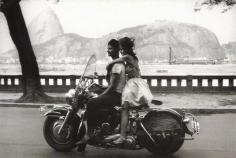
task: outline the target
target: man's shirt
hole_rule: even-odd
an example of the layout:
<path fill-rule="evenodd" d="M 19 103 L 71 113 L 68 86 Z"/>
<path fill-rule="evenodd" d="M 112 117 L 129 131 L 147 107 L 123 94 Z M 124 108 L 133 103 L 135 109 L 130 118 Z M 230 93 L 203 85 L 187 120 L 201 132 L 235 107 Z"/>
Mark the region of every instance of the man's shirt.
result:
<path fill-rule="evenodd" d="M 122 63 L 115 63 L 112 68 L 111 72 L 111 76 L 113 74 L 118 74 L 117 77 L 118 77 L 118 81 L 116 82 L 118 82 L 115 88 L 114 89 L 116 92 L 121 93 L 122 93 L 124 87 L 126 83 L 125 69 L 125 65 Z"/>

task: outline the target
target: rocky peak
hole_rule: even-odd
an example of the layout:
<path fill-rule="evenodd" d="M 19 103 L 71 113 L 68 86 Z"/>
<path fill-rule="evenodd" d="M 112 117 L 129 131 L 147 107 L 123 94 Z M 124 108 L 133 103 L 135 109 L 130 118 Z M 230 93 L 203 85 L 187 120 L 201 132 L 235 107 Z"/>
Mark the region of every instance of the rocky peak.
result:
<path fill-rule="evenodd" d="M 64 34 L 63 28 L 62 27 L 58 18 L 52 9 L 48 8 L 44 10 L 35 18 L 34 18 L 28 26 L 28 31 L 33 45 L 43 43 L 53 38 Z"/>

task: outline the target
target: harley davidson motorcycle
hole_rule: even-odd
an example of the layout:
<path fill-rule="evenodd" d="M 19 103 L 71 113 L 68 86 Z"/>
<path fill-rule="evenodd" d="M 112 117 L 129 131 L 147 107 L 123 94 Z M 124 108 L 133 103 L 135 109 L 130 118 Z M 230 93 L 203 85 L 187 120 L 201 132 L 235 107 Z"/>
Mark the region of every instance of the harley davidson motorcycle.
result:
<path fill-rule="evenodd" d="M 114 148 L 136 150 L 145 148 L 152 153 L 158 155 L 171 155 L 180 149 L 185 140 L 192 140 L 194 134 L 199 134 L 199 124 L 195 116 L 190 113 L 178 112 L 172 109 L 164 108 L 150 108 L 161 102 L 159 102 L 154 100 L 152 106 L 142 105 L 129 110 L 129 123 L 127 129 L 127 141 L 121 145 L 115 145 L 111 142 L 119 137 L 120 123 L 120 109 L 121 109 L 120 105 L 115 106 L 112 111 L 108 111 L 108 115 L 107 119 L 94 129 L 93 128 L 94 135 L 87 143 L 87 144 L 103 148 Z M 83 137 L 87 131 L 86 124 L 84 120 L 84 115 L 88 101 L 102 92 L 103 86 L 96 84 L 96 77 L 86 75 L 86 72 L 90 70 L 90 67 L 95 60 L 95 56 L 91 56 L 87 63 L 86 67 L 75 89 L 70 90 L 66 95 L 66 105 L 55 105 L 51 106 L 49 105 L 41 106 L 40 109 L 41 115 L 46 117 L 44 124 L 43 131 L 44 137 L 49 146 L 50 146 L 57 151 L 68 152 L 78 146 L 78 150 L 85 150 L 86 144 L 77 144 Z"/>

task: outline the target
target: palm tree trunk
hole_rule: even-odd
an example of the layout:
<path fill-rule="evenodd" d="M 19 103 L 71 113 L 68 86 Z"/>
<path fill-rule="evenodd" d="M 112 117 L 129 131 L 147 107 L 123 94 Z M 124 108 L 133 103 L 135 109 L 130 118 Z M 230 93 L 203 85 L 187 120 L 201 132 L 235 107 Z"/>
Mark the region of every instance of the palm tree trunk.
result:
<path fill-rule="evenodd" d="M 36 102 L 40 101 L 40 102 L 48 99 L 48 97 L 44 92 L 40 83 L 39 69 L 38 66 L 34 52 L 32 47 L 27 29 L 21 9 L 19 4 L 19 0 L 5 0 L 5 3 L 1 6 L 3 7 L 2 11 L 4 14 L 6 18 L 9 28 L 10 34 L 15 45 L 18 51 L 21 66 L 22 74 L 22 80 L 23 96 L 17 101 L 22 102 Z"/>

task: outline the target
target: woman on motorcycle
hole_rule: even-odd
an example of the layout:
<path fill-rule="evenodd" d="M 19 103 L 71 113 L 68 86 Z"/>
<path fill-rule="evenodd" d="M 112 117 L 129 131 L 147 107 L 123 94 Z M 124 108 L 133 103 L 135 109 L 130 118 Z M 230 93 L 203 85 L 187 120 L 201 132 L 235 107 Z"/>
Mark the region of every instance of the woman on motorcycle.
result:
<path fill-rule="evenodd" d="M 112 67 L 108 72 L 108 85 L 106 89 L 97 97 L 89 99 L 89 101 L 87 104 L 87 109 L 84 115 L 84 123 L 86 128 L 87 128 L 85 136 L 83 137 L 79 143 L 80 144 L 85 144 L 94 134 L 93 130 L 100 124 L 105 120 L 106 120 L 109 113 L 113 109 L 115 105 L 121 105 L 121 98 L 123 89 L 125 86 L 126 81 L 125 74 L 125 65 L 122 63 L 117 63 L 112 66 Z M 108 42 L 108 48 L 107 52 L 110 57 L 114 60 L 118 58 L 119 58 L 119 43 L 117 40 L 113 39 Z M 106 111 L 108 112 L 103 112 Z"/>
<path fill-rule="evenodd" d="M 152 100 L 152 94 L 150 91 L 148 84 L 142 79 L 141 80 L 141 75 L 139 66 L 139 62 L 138 58 L 134 52 L 133 48 L 134 46 L 134 39 L 132 39 L 128 37 L 124 37 L 119 40 L 120 48 L 120 52 L 122 56 L 123 57 L 113 60 L 107 67 L 108 70 L 114 64 L 120 62 L 124 62 L 125 64 L 125 70 L 127 78 L 127 82 L 123 90 L 122 95 L 122 103 L 123 109 L 122 107 L 121 122 L 121 126 L 120 137 L 116 140 L 112 142 L 115 144 L 122 144 L 126 139 L 126 130 L 128 122 L 128 111 L 129 107 L 133 107 L 142 105 L 143 104 L 147 104 L 151 102 Z"/>

